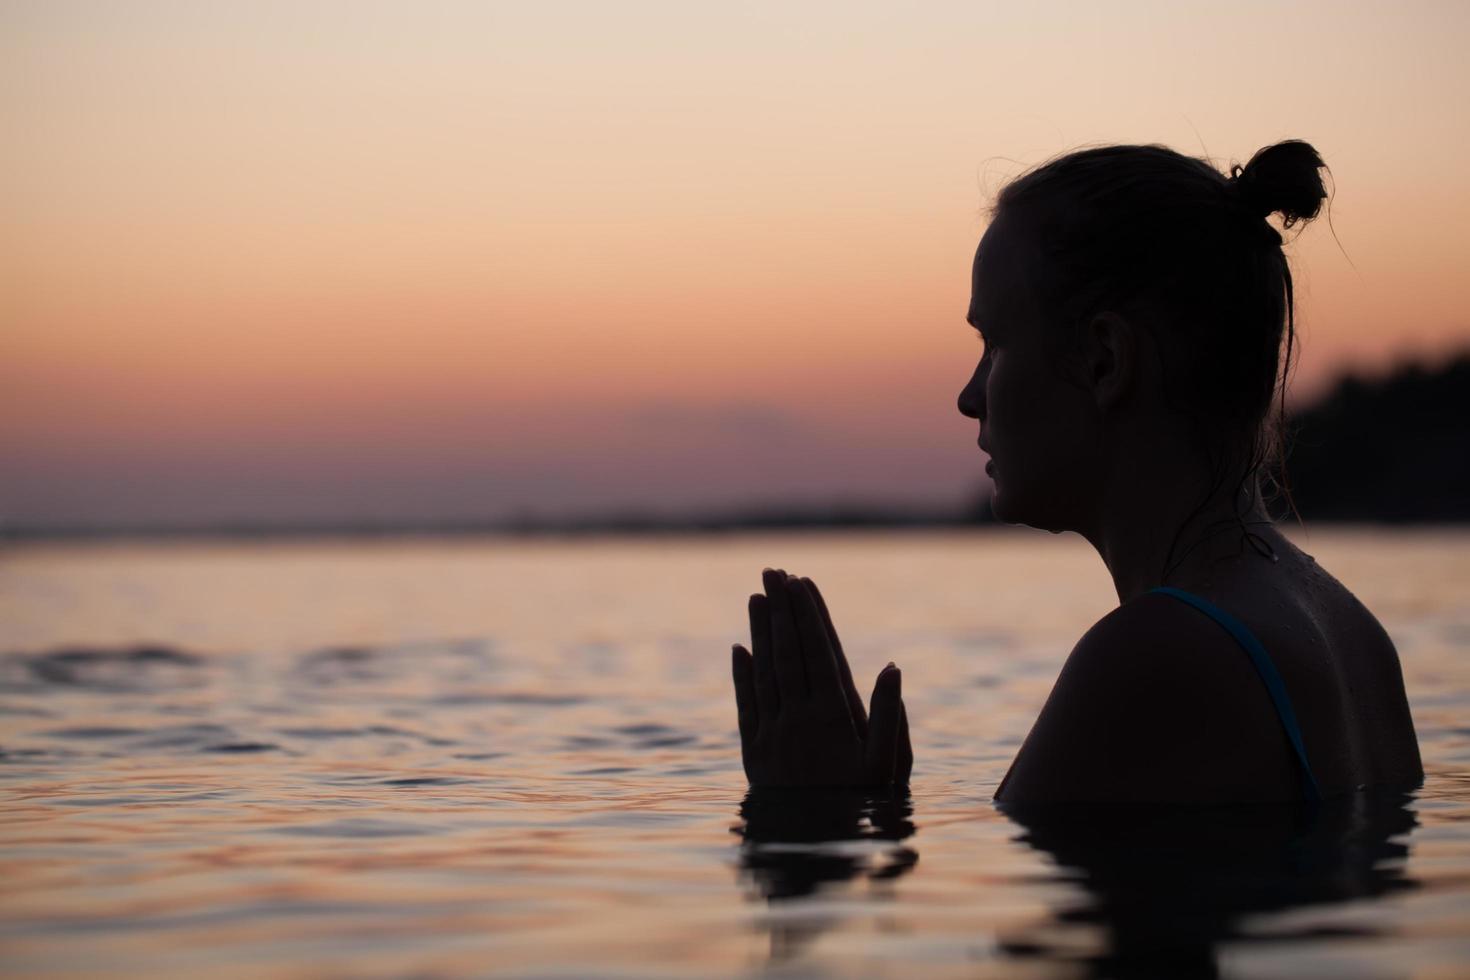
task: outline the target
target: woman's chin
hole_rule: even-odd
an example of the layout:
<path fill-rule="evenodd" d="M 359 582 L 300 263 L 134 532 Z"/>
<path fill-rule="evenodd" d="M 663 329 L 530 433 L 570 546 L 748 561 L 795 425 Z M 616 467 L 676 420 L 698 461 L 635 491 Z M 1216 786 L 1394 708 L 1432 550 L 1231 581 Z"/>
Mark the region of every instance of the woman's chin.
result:
<path fill-rule="evenodd" d="M 998 487 L 992 490 L 989 502 L 989 507 L 992 518 L 999 523 L 1008 524 L 1017 524 L 1022 523 L 1012 511 L 1008 501 L 999 491 Z"/>
<path fill-rule="evenodd" d="M 1019 505 L 1012 494 L 1004 494 L 997 485 L 992 491 L 990 499 L 990 511 L 993 519 L 998 523 L 1015 526 L 1024 526 L 1053 533 L 1060 533 L 1068 528 L 1068 521 L 1058 519 L 1057 515 L 1037 512 L 1035 508 L 1027 508 Z"/>

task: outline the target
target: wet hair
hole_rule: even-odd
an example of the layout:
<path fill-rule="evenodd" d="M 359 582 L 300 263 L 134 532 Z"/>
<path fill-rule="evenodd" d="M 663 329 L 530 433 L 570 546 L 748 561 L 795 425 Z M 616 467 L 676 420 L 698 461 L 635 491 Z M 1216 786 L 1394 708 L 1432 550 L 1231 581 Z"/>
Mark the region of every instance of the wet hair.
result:
<path fill-rule="evenodd" d="M 1189 522 L 1233 476 L 1236 507 L 1250 507 L 1258 478 L 1291 501 L 1284 473 L 1285 389 L 1296 339 L 1292 275 L 1282 249 L 1283 237 L 1267 218 L 1278 213 L 1285 229 L 1316 217 L 1326 196 L 1319 153 L 1306 142 L 1291 140 L 1260 149 L 1247 163 L 1222 174 L 1213 164 L 1158 145 L 1103 146 L 1070 153 L 1031 170 L 1006 185 L 998 196 L 994 215 L 1018 218 L 1040 251 L 1031 284 L 1036 302 L 1049 329 L 1046 340 L 1062 361 L 1074 349 L 1065 341 L 1098 313 L 1113 311 L 1151 331 L 1162 360 L 1165 404 L 1186 417 L 1209 460 L 1213 483 Z M 1269 418 L 1272 399 L 1279 391 L 1282 402 L 1276 419 Z M 1236 523 L 1251 536 L 1238 509 Z"/>

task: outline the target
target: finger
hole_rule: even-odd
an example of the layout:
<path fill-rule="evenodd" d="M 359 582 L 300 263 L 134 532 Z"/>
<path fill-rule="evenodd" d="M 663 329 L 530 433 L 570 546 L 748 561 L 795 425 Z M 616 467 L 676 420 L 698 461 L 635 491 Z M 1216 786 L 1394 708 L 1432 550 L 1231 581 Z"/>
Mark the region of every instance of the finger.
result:
<path fill-rule="evenodd" d="M 780 701 L 771 649 L 769 605 L 766 595 L 753 593 L 749 598 L 748 609 L 753 652 L 752 661 L 758 718 L 761 725 L 774 720 L 780 709 Z"/>
<path fill-rule="evenodd" d="M 762 576 L 769 605 L 772 654 L 779 693 L 783 707 L 788 709 L 807 698 L 808 691 L 800 643 L 785 582 L 785 572 L 767 569 Z"/>
<path fill-rule="evenodd" d="M 732 671 L 735 693 L 738 723 L 742 747 L 742 754 L 748 753 L 751 745 L 755 738 L 759 723 L 752 656 L 743 646 L 737 644 L 732 647 Z"/>
<path fill-rule="evenodd" d="M 867 753 L 870 773 L 875 784 L 887 787 L 894 781 L 900 723 L 902 710 L 901 693 L 901 672 L 891 662 L 879 675 L 871 697 Z"/>
<path fill-rule="evenodd" d="M 810 695 L 814 703 L 819 703 L 824 712 L 850 717 L 849 703 L 842 688 L 828 633 L 815 602 L 803 579 L 791 578 L 786 584 L 801 645 Z"/>
<path fill-rule="evenodd" d="M 833 624 L 830 613 L 822 595 L 814 582 L 809 578 L 801 579 L 808 587 L 819 611 L 827 633 L 841 684 L 857 731 L 860 736 L 866 736 L 868 728 L 867 714 L 860 694 L 855 684 L 850 667 Z"/>
<path fill-rule="evenodd" d="M 910 781 L 913 763 L 913 752 L 909 732 L 909 726 L 906 710 L 906 705 L 900 698 L 900 721 L 894 773 L 894 782 L 901 786 L 907 786 Z"/>

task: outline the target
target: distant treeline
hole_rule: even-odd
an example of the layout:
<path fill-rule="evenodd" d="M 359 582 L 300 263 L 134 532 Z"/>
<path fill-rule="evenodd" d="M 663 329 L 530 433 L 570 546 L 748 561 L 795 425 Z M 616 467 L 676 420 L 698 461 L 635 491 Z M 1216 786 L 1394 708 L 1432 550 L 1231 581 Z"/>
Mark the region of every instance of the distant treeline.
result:
<path fill-rule="evenodd" d="M 1470 352 L 1465 352 L 1438 370 L 1409 365 L 1380 380 L 1342 379 L 1326 398 L 1294 414 L 1288 429 L 1286 470 L 1291 497 L 1305 520 L 1408 522 L 1464 521 L 1470 518 Z"/>
<path fill-rule="evenodd" d="M 668 515 L 653 513 L 599 514 L 577 517 L 526 517 L 478 520 L 392 520 L 375 522 L 243 523 L 126 526 L 66 525 L 0 527 L 0 542 L 57 541 L 207 539 L 262 541 L 305 539 L 439 538 L 484 536 L 503 537 L 571 537 L 613 535 L 642 535 L 831 529 L 876 529 L 953 527 L 991 521 L 987 499 L 970 508 L 920 510 L 898 507 L 843 505 L 739 510 L 697 515 Z"/>

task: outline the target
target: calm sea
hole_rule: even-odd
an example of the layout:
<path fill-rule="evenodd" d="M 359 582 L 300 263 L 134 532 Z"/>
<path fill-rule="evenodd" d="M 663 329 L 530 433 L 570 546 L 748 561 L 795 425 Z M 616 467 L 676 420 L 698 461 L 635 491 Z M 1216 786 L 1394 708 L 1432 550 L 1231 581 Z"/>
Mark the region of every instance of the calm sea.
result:
<path fill-rule="evenodd" d="M 1374 609 L 1399 646 L 1429 777 L 1413 797 L 1359 797 L 1310 814 L 1275 810 L 1001 813 L 988 801 L 1074 640 L 1115 603 L 1103 565 L 1080 540 L 1019 531 L 521 541 L 494 540 L 23 547 L 0 554 L 0 968 L 7 976 L 235 977 L 968 976 L 1465 977 L 1470 965 L 1470 530 L 1320 530 L 1294 537 Z M 744 601 L 767 564 L 812 576 L 823 587 L 864 691 L 888 659 L 901 664 L 917 760 L 911 797 L 746 797 L 728 674 L 728 645 L 744 635 Z"/>

